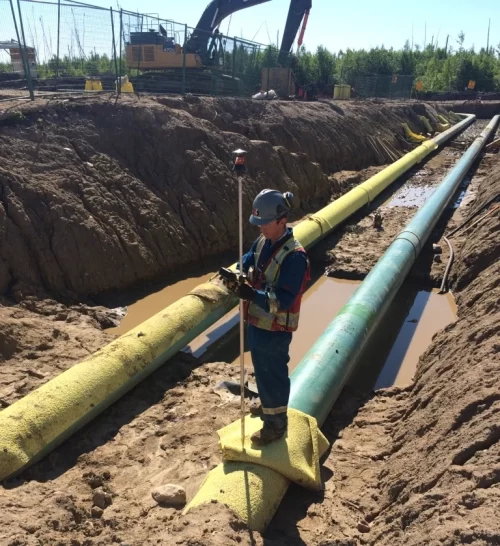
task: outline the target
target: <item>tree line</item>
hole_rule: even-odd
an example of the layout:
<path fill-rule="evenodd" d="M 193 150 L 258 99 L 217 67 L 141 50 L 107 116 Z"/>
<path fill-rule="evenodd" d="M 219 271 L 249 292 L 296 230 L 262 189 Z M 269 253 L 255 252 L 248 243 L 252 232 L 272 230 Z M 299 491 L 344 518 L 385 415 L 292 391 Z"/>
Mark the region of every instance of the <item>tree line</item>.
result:
<path fill-rule="evenodd" d="M 422 49 L 416 45 L 413 49 L 407 41 L 402 49 L 379 47 L 368 50 L 349 49 L 335 53 L 320 45 L 314 52 L 302 47 L 297 57 L 291 56 L 289 62 L 293 69 L 298 83 L 302 85 L 312 84 L 327 92 L 334 84 L 345 83 L 355 87 L 362 78 L 377 76 L 392 78 L 405 76 L 413 87 L 420 81 L 424 91 L 438 92 L 463 91 L 471 81 L 475 81 L 475 90 L 486 92 L 500 91 L 500 45 L 477 51 L 473 48 L 464 48 L 465 35 L 462 31 L 456 39 L 456 47 L 441 47 L 431 44 Z M 225 73 L 259 83 L 262 67 L 278 65 L 278 51 L 271 47 L 258 49 L 242 43 L 231 44 L 231 40 L 216 65 Z M 85 56 L 65 55 L 58 60 L 55 56 L 38 64 L 39 78 L 54 77 L 58 66 L 61 76 L 115 75 L 115 63 L 112 56 L 93 52 Z M 0 72 L 10 72 L 12 67 L 7 63 L 0 63 Z M 123 73 L 136 73 L 126 69 L 125 57 L 121 64 Z"/>
<path fill-rule="evenodd" d="M 354 85 L 359 78 L 368 75 L 411 76 L 413 83 L 422 82 L 423 90 L 436 92 L 461 91 L 467 87 L 470 81 L 476 82 L 475 89 L 484 92 L 500 91 L 500 42 L 497 47 L 483 48 L 477 51 L 473 47 L 468 49 L 462 47 L 466 36 L 462 32 L 458 35 L 456 48 L 441 48 L 431 44 L 424 49 L 418 47 L 412 48 L 408 40 L 402 49 L 398 50 L 379 47 L 368 50 L 348 50 L 332 53 L 320 45 L 314 53 L 303 49 L 298 58 L 298 77 L 302 82 L 312 81 L 321 86 L 342 83 Z"/>

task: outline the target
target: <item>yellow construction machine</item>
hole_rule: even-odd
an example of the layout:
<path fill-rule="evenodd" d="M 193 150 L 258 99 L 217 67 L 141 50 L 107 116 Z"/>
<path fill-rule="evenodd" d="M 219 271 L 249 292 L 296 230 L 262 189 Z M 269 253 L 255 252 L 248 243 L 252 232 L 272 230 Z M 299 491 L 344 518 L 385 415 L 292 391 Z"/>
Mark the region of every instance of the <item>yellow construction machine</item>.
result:
<path fill-rule="evenodd" d="M 152 29 L 130 33 L 130 39 L 126 46 L 126 63 L 128 69 L 136 69 L 140 74 L 133 83 L 137 91 L 156 91 L 179 92 L 183 90 L 194 93 L 210 93 L 214 91 L 226 94 L 238 94 L 239 79 L 221 72 L 220 63 L 224 53 L 225 39 L 219 31 L 219 27 L 222 21 L 234 12 L 270 1 L 271 0 L 212 0 L 203 13 L 196 27 L 183 46 L 176 42 L 174 36 L 170 36 L 161 24 L 158 30 Z M 301 45 L 311 5 L 313 0 L 291 0 L 289 11 L 277 64 L 283 63 L 290 51 L 302 21 L 304 21 L 299 40 Z M 267 85 L 273 87 L 270 80 Z"/>

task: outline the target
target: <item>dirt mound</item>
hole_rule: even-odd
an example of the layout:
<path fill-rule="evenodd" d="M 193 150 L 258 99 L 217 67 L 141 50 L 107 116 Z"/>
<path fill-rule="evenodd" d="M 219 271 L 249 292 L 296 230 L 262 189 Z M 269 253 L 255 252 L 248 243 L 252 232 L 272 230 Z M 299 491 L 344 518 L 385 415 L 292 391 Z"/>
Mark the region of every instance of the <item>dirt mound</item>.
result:
<path fill-rule="evenodd" d="M 393 450 L 380 476 L 379 486 L 383 495 L 380 513 L 376 520 L 373 539 L 376 544 L 400 544 L 404 534 L 404 544 L 422 544 L 422 536 L 429 536 L 437 544 L 494 544 L 500 542 L 500 528 L 498 524 L 500 471 L 500 444 L 498 376 L 500 369 L 500 260 L 500 216 L 497 211 L 478 224 L 458 249 L 456 283 L 460 290 L 457 297 L 459 320 L 437 335 L 433 344 L 423 356 L 401 420 L 392 431 L 394 443 Z M 497 161 L 496 171 L 482 184 L 474 210 L 500 191 L 500 165 Z"/>
<path fill-rule="evenodd" d="M 117 103 L 98 97 L 26 105 L 17 111 L 5 113 L 0 138 L 0 294 L 8 292 L 19 301 L 28 293 L 47 293 L 59 298 L 80 299 L 111 289 L 123 289 L 148 279 L 170 275 L 181 266 L 199 264 L 208 258 L 237 247 L 237 184 L 230 172 L 231 150 L 241 146 L 248 150 L 249 175 L 245 179 L 245 214 L 249 214 L 253 197 L 260 189 L 270 186 L 294 191 L 298 196 L 297 216 L 326 204 L 340 188 L 328 175 L 335 170 L 365 167 L 378 160 L 366 140 L 367 134 L 376 134 L 402 149 L 401 120 L 419 119 L 409 106 L 352 105 L 342 109 L 329 103 L 297 104 L 279 103 L 267 104 L 231 99 L 140 99 L 124 97 Z M 248 229 L 247 241 L 256 234 Z"/>
<path fill-rule="evenodd" d="M 435 114 L 435 110 L 428 105 L 410 105 L 402 103 L 376 104 L 368 102 L 339 104 L 332 101 L 315 102 L 311 103 L 251 101 L 220 98 L 216 100 L 195 97 L 175 98 L 164 97 L 156 99 L 159 103 L 188 112 L 195 117 L 209 121 L 222 130 L 240 134 L 251 140 L 267 141 L 274 146 L 281 146 L 295 153 L 306 153 L 310 160 L 319 163 L 325 172 L 329 173 L 344 170 L 358 170 L 378 163 L 377 154 L 368 140 L 367 136 L 381 136 L 397 149 L 411 149 L 402 136 L 401 121 L 406 120 L 417 129 L 423 129 L 418 115 Z"/>
<path fill-rule="evenodd" d="M 96 307 L 87 307 L 82 305 L 67 307 L 56 302 L 45 301 L 41 303 L 27 300 L 20 306 L 0 307 L 0 408 L 8 406 L 55 376 L 96 351 L 101 347 L 112 340 L 113 336 L 101 331 L 101 325 L 109 326 L 110 313 L 107 309 Z"/>

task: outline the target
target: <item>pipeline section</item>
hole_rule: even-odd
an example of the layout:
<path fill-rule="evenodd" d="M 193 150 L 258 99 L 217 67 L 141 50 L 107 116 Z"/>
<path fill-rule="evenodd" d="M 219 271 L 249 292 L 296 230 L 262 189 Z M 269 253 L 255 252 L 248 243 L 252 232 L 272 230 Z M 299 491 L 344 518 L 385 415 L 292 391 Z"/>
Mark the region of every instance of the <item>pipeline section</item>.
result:
<path fill-rule="evenodd" d="M 26 467 L 39 460 L 121 397 L 222 317 L 237 304 L 237 299 L 216 279 L 197 287 L 191 292 L 129 332 L 0 412 L 0 480 L 18 473 Z M 470 114 L 461 121 L 437 137 L 423 143 L 400 159 L 293 228 L 295 235 L 306 248 L 310 248 L 356 211 L 370 202 L 400 176 L 447 140 L 455 136 L 475 120 L 475 116 Z"/>
<path fill-rule="evenodd" d="M 463 155 L 407 226 L 399 234 L 348 302 L 305 356 L 292 375 L 290 406 L 316 418 L 319 425 L 323 423 L 355 366 L 366 343 L 384 315 L 418 256 L 440 217 L 449 205 L 451 199 L 486 143 L 496 129 L 500 116 L 495 116 L 481 134 Z"/>
<path fill-rule="evenodd" d="M 363 349 L 381 321 L 439 219 L 448 206 L 458 187 L 497 126 L 500 116 L 496 116 L 474 142 L 407 226 L 399 234 L 351 298 L 304 357 L 291 375 L 291 392 L 288 412 L 298 411 L 316 419 L 318 426 L 322 426 L 350 375 L 359 362 Z M 208 475 L 203 485 L 188 507 L 187 511 L 213 500 L 229 505 L 253 530 L 264 531 L 284 496 L 290 482 L 282 477 L 287 472 L 270 471 L 276 467 L 275 455 L 270 453 L 268 462 L 262 454 L 258 464 L 248 465 L 243 470 L 240 462 L 226 461 Z M 296 434 L 303 435 L 300 431 L 289 429 L 287 443 L 293 444 Z M 234 489 L 239 487 L 239 495 L 235 495 Z M 259 465 L 266 465 L 264 472 Z"/>

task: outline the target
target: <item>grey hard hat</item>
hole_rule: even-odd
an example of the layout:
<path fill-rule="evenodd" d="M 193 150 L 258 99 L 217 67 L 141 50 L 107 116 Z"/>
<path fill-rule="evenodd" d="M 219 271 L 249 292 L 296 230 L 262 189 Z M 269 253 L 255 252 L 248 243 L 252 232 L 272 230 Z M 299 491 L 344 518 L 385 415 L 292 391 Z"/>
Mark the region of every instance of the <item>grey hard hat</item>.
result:
<path fill-rule="evenodd" d="M 267 224 L 275 220 L 277 220 L 287 215 L 292 206 L 294 197 L 291 192 L 285 192 L 283 195 L 279 190 L 265 189 L 258 194 L 253 203 L 253 210 L 249 220 L 251 224 L 259 226 Z"/>

